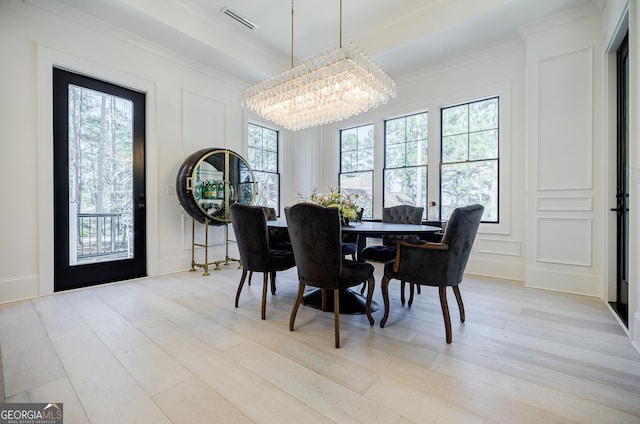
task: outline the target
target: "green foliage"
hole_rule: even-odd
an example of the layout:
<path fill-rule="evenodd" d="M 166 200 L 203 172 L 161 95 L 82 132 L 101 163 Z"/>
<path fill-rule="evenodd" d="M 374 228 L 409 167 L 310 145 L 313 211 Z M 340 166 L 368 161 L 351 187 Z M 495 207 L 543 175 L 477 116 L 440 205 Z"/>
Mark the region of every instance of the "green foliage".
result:
<path fill-rule="evenodd" d="M 133 110 L 131 101 L 77 86 L 70 86 L 69 93 L 69 179 L 70 200 L 77 203 L 79 212 L 93 213 L 108 212 L 130 212 L 133 207 L 132 189 L 133 185 L 133 142 L 132 137 L 133 127 L 132 118 Z"/>

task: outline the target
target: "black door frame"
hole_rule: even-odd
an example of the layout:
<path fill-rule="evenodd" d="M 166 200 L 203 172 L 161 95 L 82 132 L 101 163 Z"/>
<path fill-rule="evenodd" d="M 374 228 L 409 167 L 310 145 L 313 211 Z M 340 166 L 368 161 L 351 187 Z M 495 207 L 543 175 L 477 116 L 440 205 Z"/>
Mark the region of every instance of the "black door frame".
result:
<path fill-rule="evenodd" d="M 629 268 L 629 164 L 628 157 L 629 143 L 628 130 L 629 118 L 628 111 L 629 89 L 628 61 L 629 57 L 628 44 L 628 33 L 626 34 L 616 53 L 616 73 L 617 77 L 616 90 L 616 102 L 617 106 L 616 119 L 617 130 L 616 135 L 616 207 L 610 210 L 616 212 L 616 299 L 610 305 L 628 328 Z"/>
<path fill-rule="evenodd" d="M 146 216 L 145 203 L 146 193 L 145 170 L 145 94 L 140 92 L 76 73 L 53 67 L 53 143 L 54 245 L 54 291 L 58 291 L 135 278 L 146 276 Z M 70 84 L 87 88 L 131 100 L 133 104 L 133 187 L 134 199 L 133 218 L 134 224 L 133 241 L 134 253 L 133 258 L 69 266 L 69 181 L 68 168 L 69 164 L 68 149 L 68 88 Z"/>

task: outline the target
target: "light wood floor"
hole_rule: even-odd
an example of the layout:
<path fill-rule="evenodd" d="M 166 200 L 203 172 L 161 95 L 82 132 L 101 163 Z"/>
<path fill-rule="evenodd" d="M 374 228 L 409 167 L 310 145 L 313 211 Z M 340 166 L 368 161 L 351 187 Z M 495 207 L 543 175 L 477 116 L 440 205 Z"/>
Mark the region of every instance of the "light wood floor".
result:
<path fill-rule="evenodd" d="M 7 402 L 64 402 L 65 423 L 310 423 L 428 423 L 435 422 L 458 423 L 490 422 L 507 423 L 640 423 L 640 357 L 605 305 L 596 299 L 530 289 L 511 283 L 466 278 L 461 286 L 468 322 L 460 324 L 454 297 L 449 291 L 454 343 L 446 345 L 437 289 L 424 288 L 411 309 L 400 306 L 398 282 L 390 285 L 392 310 L 386 328 L 379 328 L 382 306 L 374 315 L 376 326 L 370 327 L 364 315 L 341 315 L 342 348 L 333 348 L 333 314 L 301 306 L 295 332 L 288 332 L 288 318 L 297 287 L 295 269 L 279 274 L 277 296 L 269 295 L 266 321 L 259 320 L 261 277 L 243 292 L 238 310 L 232 306 L 240 272 L 233 264 L 206 277 L 188 272 L 67 292 L 33 300 L 0 305 L 0 341 Z M 379 289 L 381 267 L 377 266 L 375 299 L 382 305 Z"/>

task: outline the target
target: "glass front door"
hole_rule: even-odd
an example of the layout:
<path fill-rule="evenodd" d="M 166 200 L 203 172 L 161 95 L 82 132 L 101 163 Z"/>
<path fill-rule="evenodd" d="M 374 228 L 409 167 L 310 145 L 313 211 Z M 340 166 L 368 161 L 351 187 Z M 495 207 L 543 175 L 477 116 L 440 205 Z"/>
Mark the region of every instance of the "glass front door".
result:
<path fill-rule="evenodd" d="M 53 69 L 54 105 L 54 287 L 55 291 L 138 277 L 146 275 L 145 238 L 144 122 L 144 94 L 102 81 L 59 69 Z"/>

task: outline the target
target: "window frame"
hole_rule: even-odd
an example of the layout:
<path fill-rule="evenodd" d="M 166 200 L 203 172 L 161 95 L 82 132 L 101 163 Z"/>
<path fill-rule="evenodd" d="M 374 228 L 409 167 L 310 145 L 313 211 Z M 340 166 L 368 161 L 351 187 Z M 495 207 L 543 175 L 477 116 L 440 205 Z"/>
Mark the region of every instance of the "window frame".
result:
<path fill-rule="evenodd" d="M 382 196 L 382 208 L 386 208 L 386 178 L 387 172 L 396 170 L 409 169 L 417 169 L 422 168 L 426 179 L 423 183 L 424 191 L 423 189 L 424 204 L 416 204 L 416 206 L 424 208 L 422 220 L 427 220 L 429 192 L 429 158 L 432 154 L 429 147 L 429 118 L 430 114 L 428 108 L 420 111 L 405 114 L 398 116 L 383 119 L 383 141 L 382 145 L 383 159 L 383 165 L 381 178 L 382 180 L 381 188 Z M 402 143 L 404 146 L 404 166 L 388 167 L 388 159 L 387 155 L 388 139 L 387 129 L 390 121 L 403 119 L 405 123 L 405 137 Z M 422 139 L 416 139 L 408 140 L 406 136 L 406 124 L 408 119 L 418 115 L 425 115 L 426 125 L 425 137 Z M 422 163 L 408 164 L 407 157 L 407 143 L 422 140 L 427 143 L 424 148 L 426 152 L 426 157 L 422 159 Z"/>
<path fill-rule="evenodd" d="M 496 220 L 481 220 L 482 224 L 500 225 L 501 212 L 501 193 L 502 189 L 501 178 L 501 163 L 500 159 L 502 155 L 501 151 L 502 128 L 501 129 L 502 100 L 500 94 L 489 96 L 461 102 L 454 103 L 440 107 L 439 122 L 440 137 L 439 149 L 439 179 L 438 183 L 439 191 L 438 215 L 443 219 L 442 208 L 443 184 L 443 168 L 449 165 L 469 164 L 485 162 L 495 162 L 496 166 L 496 184 L 497 184 L 495 204 L 496 204 Z M 496 99 L 497 105 L 496 127 L 492 129 L 496 131 L 497 142 L 496 151 L 497 156 L 493 158 L 474 159 L 470 161 L 469 156 L 471 139 L 470 134 L 481 132 L 479 131 L 469 131 L 469 115 L 468 110 L 472 104 Z M 443 129 L 443 120 L 444 110 L 462 106 L 467 106 L 467 132 L 454 135 L 467 134 L 467 159 L 445 162 L 443 156 L 443 141 L 445 137 Z"/>
<path fill-rule="evenodd" d="M 362 174 L 369 174 L 371 182 L 371 213 L 367 215 L 367 209 L 364 210 L 363 219 L 373 219 L 375 200 L 375 172 L 375 125 L 372 123 L 365 123 L 365 124 L 339 129 L 338 141 L 339 145 L 339 161 L 338 184 L 341 191 L 342 189 L 341 183 L 343 175 Z M 371 149 L 371 154 L 372 160 L 370 169 L 357 169 L 349 171 L 343 171 L 343 155 L 345 152 L 343 148 L 343 135 L 346 131 L 363 129 L 369 127 L 372 134 L 372 145 L 366 149 Z M 355 150 L 349 150 L 359 152 L 365 149 L 356 148 Z M 360 138 L 356 136 L 357 142 L 359 142 Z"/>
<path fill-rule="evenodd" d="M 280 162 L 280 154 L 281 132 L 276 129 L 260 123 L 249 121 L 247 124 L 247 160 L 256 178 L 256 181 L 259 181 L 258 176 L 260 174 L 266 174 L 273 175 L 277 182 L 277 199 L 276 214 L 279 218 L 280 216 L 282 197 L 281 193 L 282 189 L 281 183 Z M 259 148 L 252 146 L 250 140 L 251 126 L 257 127 L 261 129 L 263 141 L 265 130 L 274 132 L 276 137 L 276 148 L 275 152 L 264 148 L 264 146 Z M 265 152 L 275 153 L 276 161 L 276 172 L 265 170 L 264 163 Z M 263 166 L 258 169 L 252 161 L 251 149 L 260 150 L 263 160 Z"/>

